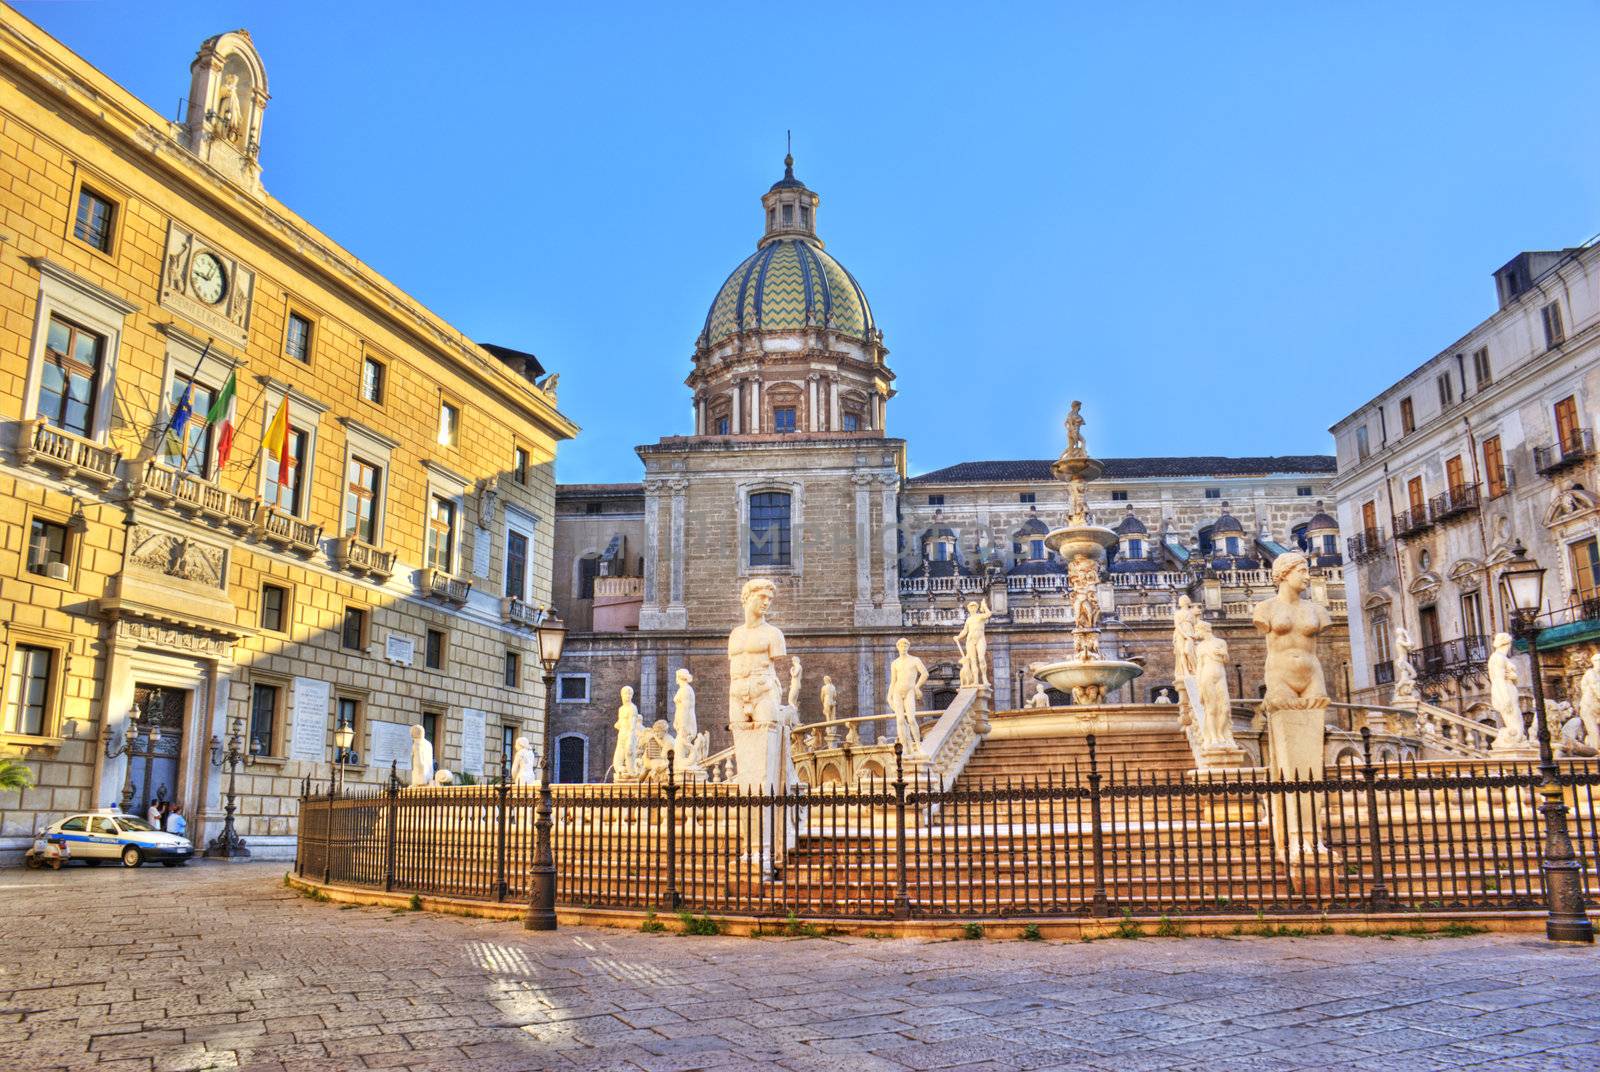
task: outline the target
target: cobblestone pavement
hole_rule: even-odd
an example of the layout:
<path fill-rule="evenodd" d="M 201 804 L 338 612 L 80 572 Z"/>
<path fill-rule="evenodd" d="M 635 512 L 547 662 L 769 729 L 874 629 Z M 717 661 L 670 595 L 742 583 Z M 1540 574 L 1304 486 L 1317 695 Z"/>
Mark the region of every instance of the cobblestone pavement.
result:
<path fill-rule="evenodd" d="M 0 1069 L 364 1069 L 781 1069 L 856 1072 L 905 1069 L 1270 1070 L 1600 1069 L 1600 951 L 1550 947 L 1531 934 L 1423 940 L 1350 937 L 1108 940 L 1091 943 L 690 937 L 584 928 L 534 936 L 509 923 L 313 903 L 281 886 L 282 865 L 8 872 L 0 882 Z"/>

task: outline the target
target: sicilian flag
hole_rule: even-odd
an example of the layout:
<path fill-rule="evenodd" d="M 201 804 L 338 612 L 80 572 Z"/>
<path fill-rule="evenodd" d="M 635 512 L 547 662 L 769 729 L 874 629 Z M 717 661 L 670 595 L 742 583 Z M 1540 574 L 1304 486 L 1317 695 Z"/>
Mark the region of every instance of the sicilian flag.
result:
<path fill-rule="evenodd" d="M 205 417 L 206 425 L 217 430 L 216 448 L 217 466 L 219 470 L 226 466 L 231 450 L 234 434 L 234 425 L 232 411 L 232 405 L 236 392 L 236 371 L 231 373 Z"/>
<path fill-rule="evenodd" d="M 287 396 L 281 402 L 267 429 L 263 442 L 263 449 L 278 462 L 277 482 L 280 489 L 289 485 L 291 480 L 290 468 L 293 463 L 290 446 L 291 440 L 288 418 Z"/>
<path fill-rule="evenodd" d="M 166 449 L 168 454 L 185 461 L 187 452 L 184 444 L 184 438 L 186 427 L 192 415 L 192 403 L 193 379 L 186 383 L 184 391 L 170 417 L 166 435 Z"/>

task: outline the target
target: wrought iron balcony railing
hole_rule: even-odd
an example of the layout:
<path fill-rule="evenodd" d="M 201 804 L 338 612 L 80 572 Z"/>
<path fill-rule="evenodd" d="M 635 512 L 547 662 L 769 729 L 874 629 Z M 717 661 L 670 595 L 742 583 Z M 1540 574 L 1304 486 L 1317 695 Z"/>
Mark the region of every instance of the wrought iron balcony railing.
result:
<path fill-rule="evenodd" d="M 1549 446 L 1534 448 L 1534 469 L 1542 475 L 1548 475 L 1590 461 L 1595 455 L 1592 429 L 1573 429 Z"/>
<path fill-rule="evenodd" d="M 1431 499 L 1428 506 L 1434 522 L 1465 516 L 1479 509 L 1480 503 L 1480 487 L 1476 484 L 1454 486 Z"/>
<path fill-rule="evenodd" d="M 1385 541 L 1381 529 L 1371 529 L 1348 537 L 1347 544 L 1350 560 L 1359 563 L 1381 556 L 1385 553 Z"/>
<path fill-rule="evenodd" d="M 1449 678 L 1459 680 L 1484 673 L 1490 649 L 1490 638 L 1480 634 L 1461 637 L 1425 646 L 1411 653 L 1410 659 L 1420 681 L 1427 684 Z"/>
<path fill-rule="evenodd" d="M 1432 522 L 1429 517 L 1426 506 L 1422 505 L 1415 508 L 1402 511 L 1395 516 L 1394 527 L 1395 535 L 1400 539 L 1410 538 L 1421 534 L 1431 527 Z"/>

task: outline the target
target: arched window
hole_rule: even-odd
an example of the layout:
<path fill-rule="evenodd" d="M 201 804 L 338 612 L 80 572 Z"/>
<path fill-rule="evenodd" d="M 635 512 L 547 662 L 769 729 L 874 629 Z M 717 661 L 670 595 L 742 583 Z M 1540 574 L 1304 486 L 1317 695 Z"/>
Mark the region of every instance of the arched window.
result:
<path fill-rule="evenodd" d="M 587 762 L 588 742 L 582 734 L 567 734 L 557 738 L 555 743 L 556 753 L 556 781 L 562 783 L 579 783 L 587 781 Z"/>
<path fill-rule="evenodd" d="M 790 524 L 791 514 L 791 496 L 786 492 L 768 492 L 753 493 L 749 498 L 749 565 L 754 566 L 788 566 L 791 562 Z"/>

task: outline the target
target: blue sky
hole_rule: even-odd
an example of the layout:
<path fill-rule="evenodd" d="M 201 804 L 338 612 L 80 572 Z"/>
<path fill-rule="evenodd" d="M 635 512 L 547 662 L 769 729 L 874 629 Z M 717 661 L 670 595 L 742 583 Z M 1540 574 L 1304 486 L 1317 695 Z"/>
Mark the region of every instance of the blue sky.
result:
<path fill-rule="evenodd" d="M 889 432 L 909 439 L 913 473 L 968 459 L 1054 456 L 1068 399 L 1084 398 L 1089 446 L 1101 456 L 1329 452 L 1328 425 L 1445 346 L 1494 309 L 1490 273 L 1519 250 L 1574 245 L 1600 231 L 1600 139 L 1595 132 L 1600 11 L 1594 4 L 1083 5 L 829 4 L 453 4 L 352 3 L 143 3 L 18 4 L 22 11 L 161 112 L 175 114 L 198 42 L 227 28 L 248 27 L 263 55 L 273 95 L 263 136 L 264 182 L 277 197 L 473 337 L 532 350 L 561 375 L 561 405 L 585 430 L 558 460 L 562 481 L 637 480 L 635 444 L 690 430 L 688 359 L 712 294 L 760 234 L 759 194 L 781 174 L 784 129 L 794 128 L 797 174 L 822 195 L 818 230 L 872 300 L 898 379 Z"/>

